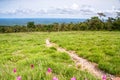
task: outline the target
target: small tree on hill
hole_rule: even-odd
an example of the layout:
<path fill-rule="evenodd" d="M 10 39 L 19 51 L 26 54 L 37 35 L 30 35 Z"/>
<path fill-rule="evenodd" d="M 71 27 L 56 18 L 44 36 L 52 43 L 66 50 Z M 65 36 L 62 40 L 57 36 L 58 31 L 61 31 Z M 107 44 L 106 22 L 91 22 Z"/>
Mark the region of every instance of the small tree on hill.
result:
<path fill-rule="evenodd" d="M 28 28 L 35 28 L 34 22 L 28 22 L 27 25 Z"/>
<path fill-rule="evenodd" d="M 35 26 L 34 22 L 29 22 L 27 23 L 27 27 L 28 33 L 30 31 L 34 31 L 35 30 Z"/>

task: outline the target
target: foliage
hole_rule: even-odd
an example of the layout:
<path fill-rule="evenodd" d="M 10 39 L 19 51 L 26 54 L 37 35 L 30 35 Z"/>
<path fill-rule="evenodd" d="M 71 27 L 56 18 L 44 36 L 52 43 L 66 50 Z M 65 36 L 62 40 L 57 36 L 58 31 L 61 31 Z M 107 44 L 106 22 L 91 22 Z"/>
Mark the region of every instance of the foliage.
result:
<path fill-rule="evenodd" d="M 120 30 L 120 19 L 119 17 L 114 19 L 115 18 L 110 18 L 110 17 L 106 20 L 104 21 L 100 19 L 97 17 L 91 17 L 93 18 L 89 19 L 84 22 L 72 23 L 73 22 L 69 23 L 64 23 L 58 24 L 60 23 L 46 24 L 36 24 L 35 26 L 34 22 L 29 22 L 28 21 L 27 26 L 21 26 L 17 25 L 13 26 L 0 26 L 0 32 L 3 33 L 19 32 L 23 32 L 36 31 L 46 31 L 44 32 L 59 31 L 57 32 L 62 31 L 73 31 L 84 30 L 82 31 L 87 30 L 93 30 L 91 31 L 96 30 L 94 31 L 102 30 L 104 31 L 105 30 L 109 31 Z"/>
<path fill-rule="evenodd" d="M 35 27 L 34 22 L 28 22 L 27 25 L 28 28 L 34 28 Z"/>
<path fill-rule="evenodd" d="M 92 17 L 91 19 L 87 21 L 89 31 L 90 30 L 103 30 L 104 24 L 98 17 Z"/>

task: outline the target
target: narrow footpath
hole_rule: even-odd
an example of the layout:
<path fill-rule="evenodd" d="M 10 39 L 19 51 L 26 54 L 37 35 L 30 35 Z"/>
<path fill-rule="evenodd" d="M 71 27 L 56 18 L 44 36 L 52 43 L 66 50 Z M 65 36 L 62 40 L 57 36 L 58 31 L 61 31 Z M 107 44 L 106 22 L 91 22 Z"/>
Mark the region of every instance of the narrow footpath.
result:
<path fill-rule="evenodd" d="M 116 77 L 110 74 L 104 72 L 98 68 L 96 63 L 93 63 L 83 58 L 78 56 L 75 52 L 76 51 L 68 51 L 65 49 L 60 47 L 56 44 L 55 43 L 51 43 L 49 39 L 46 39 L 46 46 L 49 47 L 54 47 L 58 50 L 57 51 L 61 52 L 65 52 L 65 53 L 69 54 L 69 55 L 75 63 L 76 67 L 79 68 L 79 66 L 81 70 L 85 70 L 92 74 L 96 77 L 100 78 L 101 79 L 103 75 L 107 75 L 107 78 L 108 76 L 110 80 L 120 80 L 120 78 L 118 77 Z"/>

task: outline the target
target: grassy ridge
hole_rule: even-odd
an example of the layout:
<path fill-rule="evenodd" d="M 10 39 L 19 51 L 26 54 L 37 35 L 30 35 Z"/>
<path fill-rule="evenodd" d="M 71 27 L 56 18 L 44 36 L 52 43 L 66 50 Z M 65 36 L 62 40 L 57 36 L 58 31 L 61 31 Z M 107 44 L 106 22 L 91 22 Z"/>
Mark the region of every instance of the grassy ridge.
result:
<path fill-rule="evenodd" d="M 56 36 L 56 33 L 51 34 L 45 33 L 11 33 L 9 34 L 0 34 L 0 79 L 3 80 L 16 80 L 17 76 L 21 76 L 22 78 L 22 80 L 52 80 L 53 75 L 54 76 L 56 76 L 60 79 L 58 80 L 70 80 L 71 77 L 75 76 L 77 79 L 84 80 L 84 78 L 88 78 L 90 80 L 99 80 L 90 74 L 84 71 L 81 71 L 75 68 L 74 63 L 69 56 L 65 53 L 63 53 L 57 52 L 55 48 L 49 48 L 45 47 L 45 39 L 51 36 L 52 38 L 55 34 Z M 47 68 L 49 68 L 49 66 L 52 70 L 52 74 L 48 75 L 46 75 Z M 16 74 L 15 72 L 14 74 L 13 70 L 15 67 L 17 70 Z M 33 63 L 34 67 L 32 70 L 30 66 L 31 66 Z M 56 39 L 55 37 L 54 39 Z"/>
<path fill-rule="evenodd" d="M 79 32 L 63 32 L 55 34 L 51 34 L 51 38 L 52 42 L 59 44 L 59 46 L 60 46 L 67 49 L 68 50 L 73 50 L 77 52 L 79 56 L 83 56 L 82 57 L 87 59 L 93 62 L 98 63 L 98 67 L 106 72 L 119 76 L 120 76 L 120 66 L 119 68 L 120 64 L 120 32 L 112 32 L 104 31 L 106 32 L 102 31 L 81 31 Z"/>

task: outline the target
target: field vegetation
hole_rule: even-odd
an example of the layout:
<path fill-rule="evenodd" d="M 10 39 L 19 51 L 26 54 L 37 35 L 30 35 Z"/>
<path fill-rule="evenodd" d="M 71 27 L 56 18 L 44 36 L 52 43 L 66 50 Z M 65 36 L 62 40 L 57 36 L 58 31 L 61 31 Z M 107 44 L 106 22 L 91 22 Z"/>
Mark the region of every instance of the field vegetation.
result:
<path fill-rule="evenodd" d="M 116 32 L 102 31 L 80 31 L 76 32 L 63 32 L 54 34 L 50 33 L 52 34 L 50 40 L 51 38 L 51 41 L 68 50 L 71 50 L 76 51 L 77 54 L 82 57 L 92 62 L 93 62 L 97 63 L 99 68 L 104 71 L 111 74 L 115 75 L 120 76 L 120 66 L 119 68 L 120 64 L 120 32 Z"/>
<path fill-rule="evenodd" d="M 83 80 L 86 78 L 89 80 L 99 80 L 91 74 L 85 71 L 82 71 L 76 68 L 75 65 L 75 64 L 69 56 L 68 54 L 60 52 L 57 52 L 55 48 L 54 47 L 48 48 L 45 45 L 45 39 L 49 37 L 53 38 L 55 39 L 51 41 L 56 41 L 57 38 L 55 37 L 56 33 L 48 34 L 50 33 L 43 32 L 37 33 L 39 32 L 33 32 L 28 33 L 10 33 L 0 34 L 0 80 L 22 80 L 52 80 L 53 76 L 54 78 L 56 77 L 60 80 L 69 80 L 73 77 L 77 78 L 77 80 Z M 59 33 L 59 35 L 65 34 L 66 35 L 70 33 Z M 61 38 L 63 37 L 61 36 L 60 36 Z M 59 40 L 61 40 L 60 37 Z"/>

